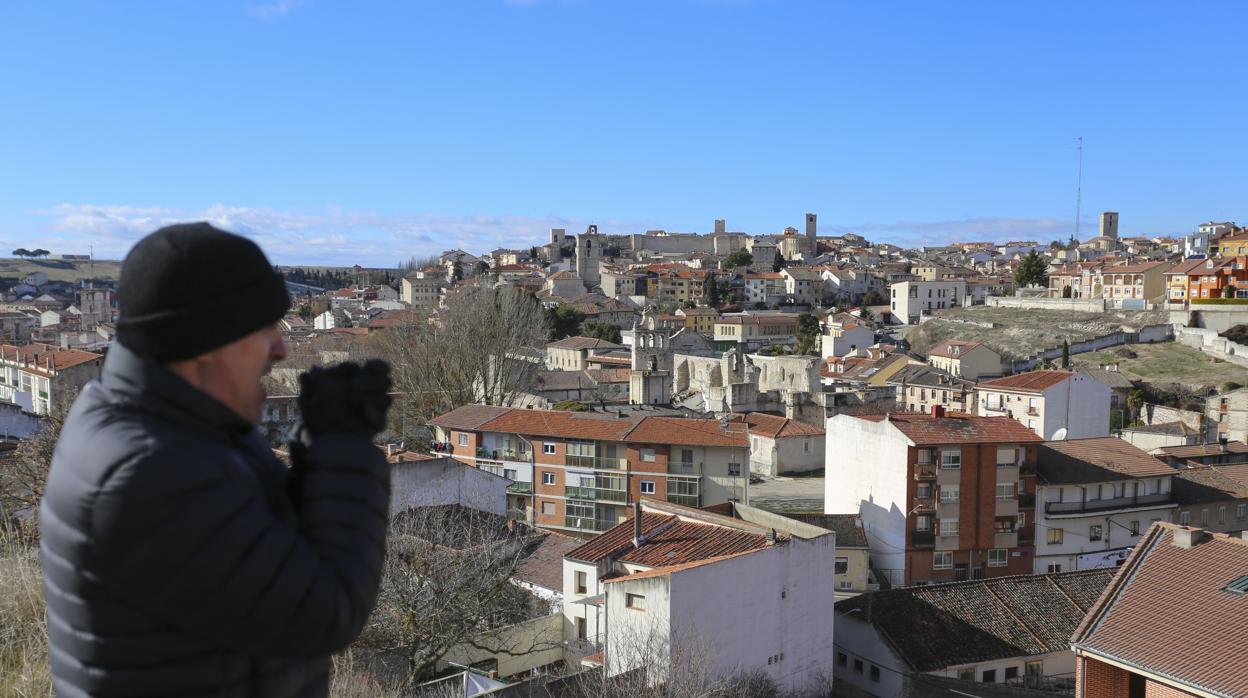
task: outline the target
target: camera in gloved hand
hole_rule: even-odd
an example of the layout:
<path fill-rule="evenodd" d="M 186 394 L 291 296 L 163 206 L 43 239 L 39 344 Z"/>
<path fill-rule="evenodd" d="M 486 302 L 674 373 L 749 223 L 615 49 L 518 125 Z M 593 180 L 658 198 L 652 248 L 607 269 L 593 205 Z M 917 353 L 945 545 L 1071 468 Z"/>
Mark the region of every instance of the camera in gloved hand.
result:
<path fill-rule="evenodd" d="M 305 431 L 311 436 L 333 433 L 345 433 L 362 435 L 371 439 L 385 429 L 387 412 L 392 402 L 389 392 L 392 385 L 389 364 L 373 358 L 363 364 L 343 363 L 327 368 L 315 367 L 301 375 L 299 403 Z"/>

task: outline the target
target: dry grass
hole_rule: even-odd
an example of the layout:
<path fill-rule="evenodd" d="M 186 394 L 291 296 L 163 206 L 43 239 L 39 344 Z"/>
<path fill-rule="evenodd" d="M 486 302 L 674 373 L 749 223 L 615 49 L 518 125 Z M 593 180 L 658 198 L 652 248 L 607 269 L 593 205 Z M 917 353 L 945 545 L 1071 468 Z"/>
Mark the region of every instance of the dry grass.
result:
<path fill-rule="evenodd" d="M 1061 346 L 1063 339 L 1075 343 L 1118 331 L 1124 327 L 1134 329 L 1168 321 L 1163 311 L 1131 311 L 1111 310 L 1103 313 L 975 306 L 936 311 L 933 319 L 920 325 L 906 336 L 915 352 L 924 354 L 937 343 L 950 339 L 980 342 L 994 349 L 1004 357 L 1019 358 L 1032 355 L 1037 351 Z"/>
<path fill-rule="evenodd" d="M 45 610 L 37 548 L 0 523 L 0 695 L 22 697 L 53 696 L 48 661 Z"/>
<path fill-rule="evenodd" d="M 1096 368 L 1102 365 L 1117 363 L 1121 372 L 1130 379 L 1147 381 L 1151 383 L 1173 383 L 1210 388 L 1218 386 L 1229 381 L 1244 382 L 1248 370 L 1236 364 L 1218 360 L 1194 348 L 1174 342 L 1151 344 L 1136 344 L 1072 356 L 1072 361 L 1077 368 Z"/>

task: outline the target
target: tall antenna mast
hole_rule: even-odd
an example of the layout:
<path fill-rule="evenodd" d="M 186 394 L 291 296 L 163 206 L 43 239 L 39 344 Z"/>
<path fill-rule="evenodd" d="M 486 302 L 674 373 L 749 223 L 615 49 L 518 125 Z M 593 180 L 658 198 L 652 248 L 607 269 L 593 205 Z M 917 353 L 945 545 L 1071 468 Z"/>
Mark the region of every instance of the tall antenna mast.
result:
<path fill-rule="evenodd" d="M 1082 144 L 1083 140 L 1082 136 L 1077 138 L 1078 164 L 1077 197 L 1075 227 L 1075 238 L 1079 241 L 1081 217 L 1081 193 L 1082 171 L 1082 152 L 1083 148 Z"/>

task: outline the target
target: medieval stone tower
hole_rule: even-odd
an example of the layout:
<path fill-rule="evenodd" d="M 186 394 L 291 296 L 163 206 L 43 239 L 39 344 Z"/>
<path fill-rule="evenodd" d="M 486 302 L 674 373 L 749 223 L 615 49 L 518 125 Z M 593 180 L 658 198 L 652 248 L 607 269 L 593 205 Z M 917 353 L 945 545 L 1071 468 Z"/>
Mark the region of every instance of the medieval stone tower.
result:
<path fill-rule="evenodd" d="M 812 258 L 818 255 L 817 243 L 817 238 L 816 213 L 806 213 L 805 220 L 806 253 Z"/>
<path fill-rule="evenodd" d="M 671 383 L 673 355 L 666 332 L 642 329 L 634 325 L 629 382 L 629 404 L 668 404 L 671 400 Z"/>
<path fill-rule="evenodd" d="M 576 260 L 576 273 L 589 290 L 600 286 L 601 280 L 599 265 L 602 255 L 602 237 L 598 233 L 596 225 L 589 225 L 586 233 L 577 236 L 575 262 Z"/>

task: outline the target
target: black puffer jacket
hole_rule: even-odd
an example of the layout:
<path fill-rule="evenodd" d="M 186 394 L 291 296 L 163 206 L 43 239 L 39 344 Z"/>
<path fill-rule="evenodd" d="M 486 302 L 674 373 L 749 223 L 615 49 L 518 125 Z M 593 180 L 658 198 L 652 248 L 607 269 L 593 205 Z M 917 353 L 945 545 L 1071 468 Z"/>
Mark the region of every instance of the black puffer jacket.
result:
<path fill-rule="evenodd" d="M 257 431 L 228 408 L 154 364 L 115 344 L 106 360 L 101 379 L 88 385 L 71 411 L 55 455 L 40 515 L 51 668 L 56 692 L 61 696 L 322 696 L 328 694 L 328 655 L 346 646 L 360 631 L 375 601 L 384 557 L 390 475 L 382 454 L 362 436 L 329 434 L 294 452 L 300 492 L 287 493 L 287 472 Z"/>

